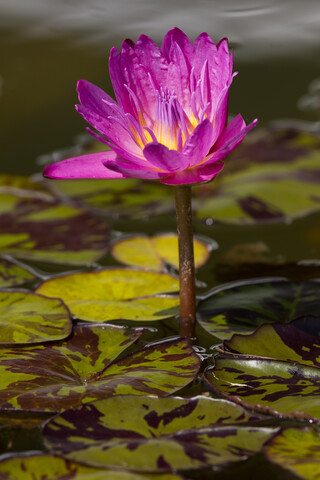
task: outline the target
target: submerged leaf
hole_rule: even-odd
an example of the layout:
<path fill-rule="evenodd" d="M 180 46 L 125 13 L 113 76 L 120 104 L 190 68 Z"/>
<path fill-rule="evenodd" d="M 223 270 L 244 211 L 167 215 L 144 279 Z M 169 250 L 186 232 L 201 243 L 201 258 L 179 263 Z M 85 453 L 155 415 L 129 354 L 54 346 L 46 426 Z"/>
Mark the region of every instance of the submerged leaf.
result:
<path fill-rule="evenodd" d="M 162 234 L 151 237 L 143 236 L 133 236 L 129 238 L 125 238 L 114 243 L 111 249 L 112 255 L 119 261 L 128 265 L 143 268 L 150 269 L 156 271 L 164 271 L 166 263 L 172 265 L 178 270 L 179 268 L 178 239 L 177 234 Z M 198 268 L 204 264 L 208 260 L 210 253 L 209 244 L 195 237 L 194 242 L 194 253 L 195 267 Z"/>
<path fill-rule="evenodd" d="M 41 343 L 51 341 L 61 340 L 67 337 L 71 333 L 72 323 L 69 312 L 61 300 L 51 298 L 25 291 L 14 291 L 0 290 L 0 345 L 11 345 L 30 343 Z"/>
<path fill-rule="evenodd" d="M 0 194 L 0 247 L 2 252 L 18 257 L 47 262 L 71 264 L 84 264 L 95 261 L 105 254 L 108 244 L 109 237 L 107 224 L 84 211 L 58 202 L 48 195 L 19 189 L 15 194 L 7 193 Z"/>
<path fill-rule="evenodd" d="M 0 409 L 7 410 L 49 411 L 54 412 L 100 398 L 131 393 L 135 395 L 152 394 L 165 396 L 183 387 L 193 380 L 197 373 L 200 365 L 200 360 L 185 339 L 166 341 L 152 345 L 119 360 L 115 359 L 142 334 L 142 329 L 129 330 L 125 328 L 108 325 L 77 325 L 74 330 L 74 335 L 66 342 L 34 347 L 24 347 L 17 349 L 4 348 L 0 350 Z"/>
<path fill-rule="evenodd" d="M 199 303 L 198 311 L 200 324 L 210 333 L 221 339 L 229 339 L 235 333 L 251 333 L 256 327 L 262 323 L 279 321 L 286 322 L 307 314 L 320 315 L 320 286 L 318 282 L 291 282 L 283 280 L 264 281 L 260 280 L 244 282 L 239 285 L 230 284 L 218 289 Z"/>
<path fill-rule="evenodd" d="M 241 408 L 229 402 L 203 397 L 196 397 L 189 399 L 176 398 L 138 397 L 125 396 L 120 398 L 112 398 L 95 402 L 67 411 L 51 420 L 45 425 L 44 434 L 47 444 L 52 451 L 74 461 L 97 467 L 114 467 L 130 469 L 137 471 L 170 471 L 180 469 L 189 469 L 243 460 L 260 450 L 261 446 L 275 431 L 271 429 L 233 425 L 233 422 L 247 422 L 251 420 L 247 413 Z"/>
<path fill-rule="evenodd" d="M 178 312 L 179 298 L 176 296 L 165 296 L 164 293 L 179 291 L 179 281 L 170 274 L 121 268 L 111 268 L 103 270 L 67 275 L 48 280 L 38 287 L 37 292 L 47 296 L 61 298 L 69 308 L 73 316 L 87 321 L 102 322 L 118 319 L 153 321 L 173 316 Z"/>

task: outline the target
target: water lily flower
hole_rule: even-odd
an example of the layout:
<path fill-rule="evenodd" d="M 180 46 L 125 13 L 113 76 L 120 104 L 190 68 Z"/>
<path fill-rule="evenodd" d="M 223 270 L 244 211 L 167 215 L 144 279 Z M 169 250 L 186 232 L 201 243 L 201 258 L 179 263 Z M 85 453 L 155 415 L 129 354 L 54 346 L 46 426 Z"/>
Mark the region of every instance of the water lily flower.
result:
<path fill-rule="evenodd" d="M 154 180 L 171 185 L 183 185 L 211 181 L 223 168 L 222 161 L 242 140 L 248 131 L 255 126 L 256 120 L 247 126 L 239 114 L 228 125 L 228 95 L 233 76 L 232 69 L 232 55 L 229 51 L 227 40 L 223 39 L 216 46 L 207 33 L 200 34 L 193 43 L 181 30 L 175 28 L 166 33 L 160 49 L 149 36 L 141 35 L 136 43 L 127 39 L 122 45 L 120 53 L 115 47 L 110 51 L 109 66 L 110 75 L 117 102 L 96 86 L 84 80 L 78 81 L 78 92 L 80 103 L 75 108 L 93 128 L 87 130 L 109 148 L 104 151 L 72 158 L 47 166 L 43 172 L 46 177 L 61 179 L 82 178 L 96 178 L 111 179 L 131 177 Z"/>

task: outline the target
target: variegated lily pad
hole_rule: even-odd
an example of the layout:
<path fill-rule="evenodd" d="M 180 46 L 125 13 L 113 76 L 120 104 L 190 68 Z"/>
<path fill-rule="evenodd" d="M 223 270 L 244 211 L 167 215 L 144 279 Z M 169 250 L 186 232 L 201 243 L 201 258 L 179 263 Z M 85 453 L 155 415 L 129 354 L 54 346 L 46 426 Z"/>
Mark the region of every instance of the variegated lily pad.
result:
<path fill-rule="evenodd" d="M 279 321 L 286 322 L 307 314 L 320 315 L 320 284 L 316 282 L 292 282 L 281 280 L 262 281 L 262 280 L 243 282 L 235 286 L 231 283 L 223 288 L 216 289 L 199 304 L 198 311 L 200 324 L 210 333 L 221 339 L 229 339 L 235 333 L 250 333 L 262 323 Z"/>
<path fill-rule="evenodd" d="M 11 287 L 24 284 L 35 280 L 36 276 L 27 269 L 15 263 L 4 258 L 0 258 L 0 288 Z"/>
<path fill-rule="evenodd" d="M 108 244 L 108 228 L 106 224 L 83 210 L 60 203 L 45 193 L 22 190 L 18 190 L 13 193 L 0 193 L 0 249 L 4 253 L 23 258 L 34 260 L 58 263 L 73 264 L 84 264 L 95 261 L 105 254 Z"/>
<path fill-rule="evenodd" d="M 306 332 L 301 329 L 301 320 L 295 321 L 289 324 L 277 323 L 261 325 L 255 332 L 250 335 L 242 335 L 236 334 L 228 341 L 224 342 L 225 347 L 232 352 L 250 355 L 273 358 L 301 363 L 305 365 L 320 367 L 320 337 L 307 333 L 315 330 L 319 330 L 320 326 L 320 318 L 310 316 L 305 324 L 308 331 Z"/>
<path fill-rule="evenodd" d="M 72 324 L 69 311 L 60 299 L 49 298 L 26 291 L 12 291 L 0 290 L 0 345 L 11 345 L 30 343 L 40 343 L 59 340 L 66 338 L 71 332 Z"/>
<path fill-rule="evenodd" d="M 96 480 L 181 480 L 181 477 L 173 474 L 141 474 L 130 472 L 112 470 L 98 469 L 78 464 L 54 455 L 44 454 L 36 455 L 22 455 L 8 458 L 0 462 L 0 476 L 2 480 Z"/>
<path fill-rule="evenodd" d="M 174 211 L 174 202 L 171 188 L 155 182 L 146 182 L 135 179 L 115 180 L 85 180 L 58 180 L 50 181 L 46 180 L 46 183 L 53 192 L 60 197 L 70 197 L 79 204 L 110 217 L 133 218 L 145 218 L 146 215 L 157 215 L 165 213 L 169 211 Z"/>
<path fill-rule="evenodd" d="M 217 356 L 215 360 L 215 365 L 206 370 L 205 379 L 217 392 L 225 397 L 236 401 L 247 407 L 272 413 L 308 419 L 320 419 L 320 368 L 291 362 L 258 357 L 238 356 Z"/>
<path fill-rule="evenodd" d="M 244 410 L 231 403 L 205 397 L 195 397 L 190 399 L 146 397 L 137 398 L 127 397 L 113 398 L 92 403 L 67 411 L 51 420 L 45 425 L 44 434 L 47 444 L 51 450 L 71 460 L 97 467 L 114 467 L 130 469 L 136 471 L 167 471 L 196 468 L 243 460 L 260 450 L 263 443 L 274 433 L 273 429 L 233 425 L 232 422 L 247 422 L 251 419 Z"/>
<path fill-rule="evenodd" d="M 165 263 L 174 266 L 178 271 L 179 267 L 178 240 L 177 235 L 168 233 L 151 237 L 143 236 L 134 236 L 122 239 L 114 243 L 111 248 L 112 255 L 119 261 L 128 265 L 162 272 L 165 268 Z M 205 264 L 209 257 L 213 244 L 205 243 L 202 239 L 194 238 L 194 253 L 195 267 L 197 268 Z"/>
<path fill-rule="evenodd" d="M 67 275 L 45 281 L 36 291 L 46 296 L 61 298 L 69 308 L 74 317 L 88 321 L 103 322 L 118 319 L 153 321 L 173 316 L 178 312 L 179 297 L 175 296 L 162 295 L 166 293 L 179 291 L 179 280 L 170 274 L 121 268 L 110 268 L 103 270 Z"/>
<path fill-rule="evenodd" d="M 281 221 L 320 210 L 319 192 L 320 158 L 320 144 L 318 136 L 293 128 L 258 129 L 247 137 L 245 141 L 229 158 L 223 174 L 218 176 L 213 182 L 197 186 L 194 190 L 194 208 L 195 216 L 201 219 L 209 218 L 221 222 L 252 224 L 258 222 Z M 174 211 L 174 203 L 172 199 L 172 189 L 154 182 L 147 182 L 134 179 L 101 181 L 86 180 L 72 181 L 51 180 L 50 185 L 59 195 L 72 197 L 76 201 L 89 207 L 103 212 L 110 216 L 127 218 L 152 216 Z"/>
<path fill-rule="evenodd" d="M 217 180 L 196 190 L 198 198 L 194 204 L 199 218 L 210 218 L 222 222 L 237 222 L 247 224 L 264 221 L 281 221 L 303 215 L 320 210 L 319 186 L 320 180 L 320 142 L 317 136 L 294 129 L 260 130 L 248 136 L 244 143 L 234 154 L 228 163 L 228 167 L 222 176 L 218 176 Z"/>
<path fill-rule="evenodd" d="M 300 429 L 290 428 L 281 432 L 268 442 L 264 450 L 267 457 L 270 461 L 294 473 L 297 478 L 308 480 L 318 480 L 320 477 L 320 439 L 319 432 L 311 428 Z"/>
<path fill-rule="evenodd" d="M 75 327 L 73 336 L 66 342 L 44 346 L 16 348 L 14 349 L 4 348 L 0 350 L 0 409 L 5 410 L 49 411 L 54 412 L 97 399 L 115 395 L 132 394 L 136 395 L 151 394 L 165 396 L 178 390 L 193 380 L 199 370 L 200 360 L 186 340 L 169 340 L 153 345 L 119 360 L 115 359 L 142 334 L 142 329 L 129 330 L 124 328 L 107 325 L 80 325 Z"/>

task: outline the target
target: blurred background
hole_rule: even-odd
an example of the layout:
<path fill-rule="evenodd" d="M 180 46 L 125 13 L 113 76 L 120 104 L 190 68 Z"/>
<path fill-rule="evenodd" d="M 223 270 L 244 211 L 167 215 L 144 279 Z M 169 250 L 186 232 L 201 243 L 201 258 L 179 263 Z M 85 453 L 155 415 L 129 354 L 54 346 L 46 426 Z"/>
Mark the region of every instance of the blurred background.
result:
<path fill-rule="evenodd" d="M 279 119 L 296 120 L 318 126 L 320 103 L 320 2 L 316 0 L 223 0 L 160 0 L 0 0 L 0 92 L 1 172 L 28 174 L 39 170 L 39 162 L 44 154 L 76 145 L 80 134 L 85 132 L 85 123 L 72 107 L 77 101 L 75 90 L 77 79 L 84 78 L 112 93 L 112 87 L 109 81 L 107 62 L 109 50 L 114 45 L 119 47 L 124 37 L 135 39 L 144 32 L 160 43 L 166 31 L 175 26 L 181 27 L 193 40 L 201 31 L 207 31 L 216 42 L 227 35 L 234 50 L 234 69 L 240 71 L 231 88 L 230 112 L 236 114 L 240 112 L 248 122 L 258 116 L 260 126 Z"/>

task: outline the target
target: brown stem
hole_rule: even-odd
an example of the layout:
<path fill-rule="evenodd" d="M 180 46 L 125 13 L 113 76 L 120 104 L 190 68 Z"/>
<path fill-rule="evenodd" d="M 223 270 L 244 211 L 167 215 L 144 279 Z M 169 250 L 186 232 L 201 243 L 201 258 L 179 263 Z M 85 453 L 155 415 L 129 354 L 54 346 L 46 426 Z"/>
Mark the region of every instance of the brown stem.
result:
<path fill-rule="evenodd" d="M 175 186 L 176 215 L 177 217 L 177 224 L 179 247 L 179 265 L 180 287 L 180 336 L 192 338 L 194 333 L 196 314 L 195 279 L 194 257 L 193 244 L 192 214 L 191 203 L 191 187 L 187 185 Z"/>

